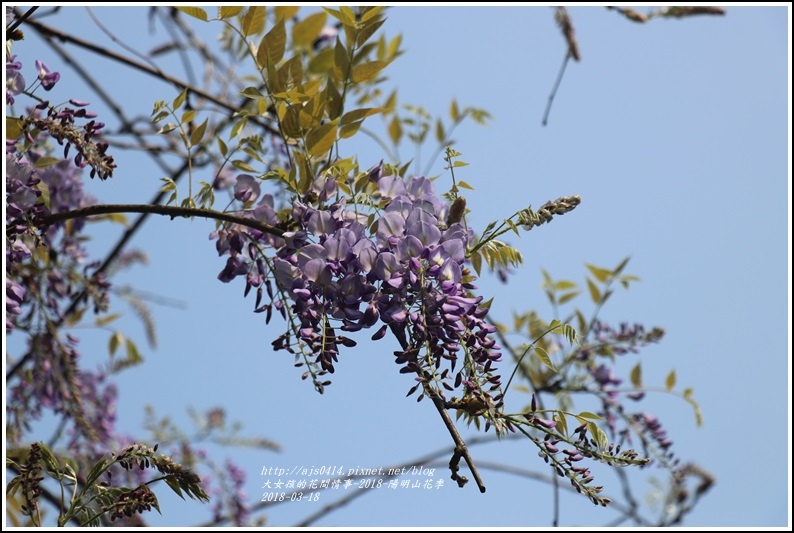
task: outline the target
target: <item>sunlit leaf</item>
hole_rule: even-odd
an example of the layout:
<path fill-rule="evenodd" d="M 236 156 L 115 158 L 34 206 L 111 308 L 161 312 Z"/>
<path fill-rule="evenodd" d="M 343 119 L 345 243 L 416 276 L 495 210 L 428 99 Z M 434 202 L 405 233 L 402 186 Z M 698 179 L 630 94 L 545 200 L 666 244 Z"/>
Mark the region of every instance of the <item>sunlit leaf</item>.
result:
<path fill-rule="evenodd" d="M 601 300 L 601 294 L 598 288 L 593 281 L 589 278 L 587 278 L 587 283 L 590 295 L 594 303 L 599 303 Z"/>
<path fill-rule="evenodd" d="M 536 346 L 534 350 L 535 353 L 538 358 L 543 364 L 556 373 L 558 372 L 554 366 L 547 352 L 542 348 Z"/>
<path fill-rule="evenodd" d="M 236 16 L 238 14 L 242 11 L 243 7 L 241 6 L 221 6 L 219 9 L 219 18 L 224 19 Z"/>
<path fill-rule="evenodd" d="M 338 122 L 333 121 L 313 129 L 306 135 L 306 145 L 308 153 L 314 157 L 320 157 L 328 153 L 336 141 Z"/>
<path fill-rule="evenodd" d="M 191 144 L 195 146 L 201 142 L 205 134 L 208 122 L 208 119 L 205 119 L 205 121 L 195 128 L 191 134 L 190 140 Z"/>
<path fill-rule="evenodd" d="M 358 83 L 370 80 L 374 77 L 390 63 L 389 61 L 381 61 L 377 60 L 363 63 L 354 67 L 351 73 L 351 79 L 354 83 Z"/>
<path fill-rule="evenodd" d="M 459 118 L 460 118 L 460 114 L 458 106 L 457 101 L 453 99 L 450 105 L 450 109 L 449 111 L 451 120 L 454 122 L 458 122 Z"/>
<path fill-rule="evenodd" d="M 390 139 L 394 145 L 399 144 L 403 133 L 401 124 L 399 118 L 395 115 L 389 125 L 388 130 L 388 134 Z"/>
<path fill-rule="evenodd" d="M 52 156 L 46 155 L 41 157 L 32 165 L 36 168 L 45 168 L 53 165 L 58 163 L 62 161 L 62 159 Z"/>
<path fill-rule="evenodd" d="M 588 269 L 592 274 L 599 282 L 604 283 L 609 279 L 612 274 L 612 272 L 606 269 L 594 266 L 595 265 L 585 264 Z"/>
<path fill-rule="evenodd" d="M 604 420 L 603 418 L 591 412 L 587 411 L 583 411 L 577 415 L 577 418 L 581 418 L 591 420 Z"/>
<path fill-rule="evenodd" d="M 22 123 L 20 119 L 13 117 L 6 117 L 6 129 L 5 136 L 7 140 L 13 140 L 17 139 L 22 136 L 23 132 L 21 125 Z"/>
<path fill-rule="evenodd" d="M 275 9 L 275 16 L 276 20 L 280 20 L 291 19 L 296 16 L 299 11 L 300 6 L 276 6 Z"/>
<path fill-rule="evenodd" d="M 632 384 L 636 388 L 642 388 L 642 373 L 641 364 L 637 363 L 632 369 L 630 373 L 630 380 Z"/>
<path fill-rule="evenodd" d="M 177 9 L 188 15 L 203 21 L 208 21 L 208 17 L 206 12 L 202 9 L 197 7 L 179 6 L 176 6 L 176 10 Z"/>
<path fill-rule="evenodd" d="M 481 274 L 482 258 L 479 252 L 475 252 L 471 255 L 470 260 L 475 271 L 478 276 Z"/>
<path fill-rule="evenodd" d="M 283 20 L 279 20 L 267 33 L 261 41 L 259 50 L 257 52 L 257 60 L 260 65 L 274 65 L 280 62 L 283 57 L 285 52 L 287 39 L 285 26 Z"/>
<path fill-rule="evenodd" d="M 317 12 L 296 23 L 293 27 L 292 33 L 293 45 L 300 47 L 309 46 L 317 39 L 324 27 L 328 16 L 326 12 Z"/>
<path fill-rule="evenodd" d="M 665 386 L 666 390 L 670 391 L 675 387 L 676 381 L 676 374 L 675 370 L 672 370 L 667 376 L 665 380 Z"/>
<path fill-rule="evenodd" d="M 251 6 L 243 17 L 241 23 L 241 31 L 245 37 L 258 34 L 264 30 L 265 24 L 266 8 L 263 6 Z"/>
<path fill-rule="evenodd" d="M 581 292 L 581 291 L 576 290 L 578 291 L 568 292 L 570 293 L 561 294 L 559 298 L 559 303 L 560 305 L 564 304 L 578 296 Z"/>
<path fill-rule="evenodd" d="M 184 89 L 174 100 L 172 103 L 173 110 L 175 111 L 181 107 L 184 103 L 187 97 L 187 94 L 188 90 Z"/>

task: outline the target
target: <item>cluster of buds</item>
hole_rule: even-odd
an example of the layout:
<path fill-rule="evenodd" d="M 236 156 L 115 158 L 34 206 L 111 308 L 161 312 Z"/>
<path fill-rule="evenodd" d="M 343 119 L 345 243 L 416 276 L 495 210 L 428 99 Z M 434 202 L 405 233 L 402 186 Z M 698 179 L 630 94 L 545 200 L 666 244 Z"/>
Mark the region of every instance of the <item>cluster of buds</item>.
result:
<path fill-rule="evenodd" d="M 522 210 L 519 214 L 520 222 L 525 230 L 529 230 L 535 227 L 551 221 L 554 215 L 561 215 L 571 211 L 577 207 L 581 202 L 580 196 L 575 195 L 573 196 L 561 197 L 553 201 L 548 201 L 536 211 L 529 208 Z"/>

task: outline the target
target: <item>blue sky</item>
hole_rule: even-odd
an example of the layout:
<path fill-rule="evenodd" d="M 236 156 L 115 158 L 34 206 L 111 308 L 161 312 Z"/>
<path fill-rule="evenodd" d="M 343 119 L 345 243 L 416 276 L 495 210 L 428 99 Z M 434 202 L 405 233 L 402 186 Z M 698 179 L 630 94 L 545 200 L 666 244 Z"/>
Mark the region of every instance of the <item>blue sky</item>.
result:
<path fill-rule="evenodd" d="M 522 251 L 526 264 L 505 286 L 487 274 L 479 282 L 481 294 L 494 295 L 493 319 L 510 322 L 512 311 L 551 313 L 540 287 L 542 268 L 557 278 L 584 282 L 585 262 L 611 268 L 630 255 L 628 270 L 643 281 L 613 295 L 601 318 L 666 328 L 664 342 L 640 352 L 646 382 L 661 386 L 668 371 L 675 368 L 680 387 L 693 387 L 705 421 L 698 429 L 689 406 L 671 395 L 649 394 L 646 409 L 661 417 L 681 458 L 701 465 L 718 481 L 687 519 L 687 526 L 790 526 L 791 315 L 790 9 L 785 7 L 730 7 L 726 16 L 634 24 L 602 8 L 570 7 L 583 61 L 569 64 L 546 127 L 541 126 L 543 111 L 564 54 L 564 43 L 549 8 L 513 7 L 394 7 L 382 29 L 389 37 L 402 32 L 405 54 L 388 67 L 386 87 L 398 87 L 400 102 L 422 105 L 434 115 L 445 114 L 451 99 L 488 110 L 494 119 L 485 127 L 465 123 L 454 135 L 467 166 L 455 174 L 477 188 L 467 197 L 473 227 L 564 195 L 580 194 L 583 202 L 575 211 L 510 242 Z M 320 466 L 369 467 L 407 463 L 451 442 L 430 403 L 403 398 L 412 381 L 397 372 L 390 345 L 360 341 L 358 348 L 342 354 L 327 394 L 319 397 L 283 353 L 271 353 L 270 343 L 282 330 L 250 312 L 252 303 L 242 299 L 243 283 L 222 284 L 215 279 L 223 264 L 207 236 L 213 227 L 208 221 L 150 219 L 132 244 L 150 254 L 150 264 L 123 275 L 119 282 L 184 303 L 184 308 L 154 306 L 160 341 L 155 352 L 145 348 L 147 363 L 120 376 L 119 426 L 139 435 L 146 403 L 188 427 L 187 406 L 203 411 L 220 404 L 252 434 L 279 442 L 283 452 L 216 450 L 219 464 L 229 455 L 249 474 L 248 493 L 261 498 L 262 467 Z M 320 526 L 547 526 L 552 518 L 553 493 L 546 484 L 484 469 L 487 494 L 451 486 L 443 458 L 431 467 L 448 485 L 436 491 L 377 489 L 314 524 Z M 147 202 L 160 185 L 161 173 L 136 155 L 120 153 L 113 180 L 87 184 L 103 202 Z M 98 61 L 94 72 L 133 115 L 149 115 L 153 101 L 176 96 L 168 85 Z M 150 36 L 144 8 L 95 8 L 96 15 L 122 40 L 145 51 L 165 40 L 161 34 Z M 99 101 L 30 30 L 15 49 L 29 70 L 38 58 L 63 74 L 56 97 Z M 525 441 L 473 446 L 474 458 L 546 473 L 542 463 Z M 46 22 L 119 51 L 81 9 L 64 8 Z M 607 524 L 616 514 L 563 494 L 560 526 Z M 202 522 L 209 508 L 168 497 L 160 490 L 163 518 L 152 516 L 150 523 L 179 526 Z M 269 525 L 291 526 L 330 502 L 328 493 L 318 501 L 278 505 L 267 514 Z M 83 354 L 100 362 L 106 349 L 108 331 L 81 331 Z M 341 147 L 367 167 L 384 157 L 375 144 L 362 140 Z M 101 255 L 112 245 L 120 230 L 100 230 L 90 247 Z M 132 316 L 118 325 L 144 345 L 141 327 Z M 663 473 L 652 469 L 636 478 L 641 505 L 650 487 L 639 481 Z M 189 23 L 210 40 L 221 28 L 190 19 Z M 606 471 L 599 479 L 609 496 L 619 486 Z M 617 369 L 625 376 L 638 359 L 626 357 Z M 76 57 L 97 58 L 70 47 Z M 439 159 L 430 174 L 444 173 Z"/>

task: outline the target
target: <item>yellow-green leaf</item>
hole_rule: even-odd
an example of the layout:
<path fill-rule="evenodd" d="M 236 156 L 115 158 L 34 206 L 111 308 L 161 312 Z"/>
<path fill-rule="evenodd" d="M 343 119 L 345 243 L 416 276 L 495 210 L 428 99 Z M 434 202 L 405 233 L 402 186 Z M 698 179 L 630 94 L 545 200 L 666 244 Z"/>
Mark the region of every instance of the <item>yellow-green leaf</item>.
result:
<path fill-rule="evenodd" d="M 676 381 L 676 375 L 675 370 L 672 370 L 668 375 L 666 378 L 665 383 L 666 390 L 670 391 L 675 387 Z"/>
<path fill-rule="evenodd" d="M 576 418 L 581 418 L 591 420 L 604 420 L 603 418 L 591 412 L 585 411 L 578 414 Z"/>
<path fill-rule="evenodd" d="M 354 83 L 358 83 L 370 80 L 374 77 L 390 63 L 389 61 L 380 61 L 376 60 L 363 63 L 354 67 L 351 74 L 351 79 Z"/>
<path fill-rule="evenodd" d="M 208 21 L 208 17 L 206 12 L 202 9 L 197 7 L 177 6 L 176 8 L 181 11 L 188 15 L 203 21 Z"/>
<path fill-rule="evenodd" d="M 17 139 L 22 136 L 23 132 L 21 126 L 21 122 L 18 118 L 12 117 L 6 117 L 6 132 L 5 137 L 9 140 L 13 140 Z"/>
<path fill-rule="evenodd" d="M 200 143 L 204 136 L 207 127 L 208 119 L 205 119 L 205 121 L 195 128 L 191 134 L 190 140 L 191 144 L 195 146 Z"/>
<path fill-rule="evenodd" d="M 263 6 L 250 6 L 248 12 L 243 17 L 241 24 L 241 28 L 242 32 L 245 37 L 258 34 L 264 30 L 265 24 L 266 8 Z"/>
<path fill-rule="evenodd" d="M 460 117 L 458 105 L 456 100 L 453 99 L 450 106 L 450 117 L 453 122 L 457 122 L 458 121 Z"/>
<path fill-rule="evenodd" d="M 353 122 L 355 123 L 346 124 L 342 125 L 339 129 L 339 135 L 340 139 L 344 139 L 349 138 L 355 135 L 360 129 L 363 124 L 363 121 Z"/>
<path fill-rule="evenodd" d="M 242 11 L 243 7 L 241 6 L 221 6 L 219 9 L 219 18 L 224 19 L 236 16 L 238 14 Z"/>
<path fill-rule="evenodd" d="M 286 31 L 283 19 L 278 21 L 264 37 L 257 52 L 257 59 L 262 66 L 268 64 L 267 58 L 269 57 L 271 63 L 276 64 L 283 58 L 286 46 Z"/>
<path fill-rule="evenodd" d="M 294 25 L 292 32 L 293 45 L 298 46 L 310 46 L 319 35 L 325 25 L 327 18 L 327 13 L 323 12 L 317 12 L 307 17 Z"/>
<path fill-rule="evenodd" d="M 541 362 L 550 369 L 556 373 L 558 372 L 554 366 L 547 352 L 542 348 L 536 346 L 534 350 L 536 355 Z"/>
<path fill-rule="evenodd" d="M 34 168 L 45 168 L 53 165 L 58 163 L 62 161 L 62 159 L 53 156 L 45 155 L 37 160 L 34 164 Z"/>
<path fill-rule="evenodd" d="M 99 317 L 96 319 L 95 323 L 97 327 L 102 327 L 116 320 L 122 316 L 118 313 L 113 313 L 115 314 L 110 314 L 105 316 Z"/>
<path fill-rule="evenodd" d="M 267 98 L 261 92 L 258 88 L 251 86 L 242 90 L 240 94 L 249 98 L 254 99 L 260 99 Z"/>
<path fill-rule="evenodd" d="M 359 121 L 369 116 L 374 115 L 383 111 L 383 108 L 363 108 L 350 111 L 346 113 L 341 117 L 340 124 L 344 125 Z"/>
<path fill-rule="evenodd" d="M 564 304 L 573 299 L 579 295 L 581 291 L 576 290 L 578 291 L 574 291 L 563 294 L 560 295 L 559 299 L 559 303 L 560 305 Z"/>
<path fill-rule="evenodd" d="M 191 122 L 195 117 L 198 111 L 194 110 L 188 110 L 183 113 L 181 119 L 180 123 L 185 124 Z"/>
<path fill-rule="evenodd" d="M 117 331 L 112 334 L 109 341 L 109 352 L 111 356 L 115 355 L 119 345 L 124 342 L 124 337 L 121 333 Z"/>
<path fill-rule="evenodd" d="M 373 6 L 369 7 L 366 7 L 361 17 L 361 23 L 365 23 L 380 13 L 384 8 L 384 6 Z"/>
<path fill-rule="evenodd" d="M 600 302 L 601 298 L 601 294 L 598 288 L 593 281 L 589 278 L 587 278 L 587 283 L 591 298 L 595 304 L 596 303 Z"/>
<path fill-rule="evenodd" d="M 276 6 L 275 9 L 275 16 L 276 20 L 281 20 L 290 19 L 294 17 L 298 12 L 301 6 Z"/>
<path fill-rule="evenodd" d="M 331 8 L 323 7 L 322 9 L 335 18 L 345 24 L 349 26 L 354 26 L 356 22 L 354 15 L 352 18 L 347 11 L 341 11 Z"/>
<path fill-rule="evenodd" d="M 256 172 L 256 170 L 246 162 L 242 160 L 233 160 L 231 163 L 233 167 L 239 170 L 246 172 Z"/>
<path fill-rule="evenodd" d="M 630 380 L 632 384 L 636 388 L 642 388 L 642 375 L 641 364 L 637 363 L 632 369 L 630 373 Z"/>
<path fill-rule="evenodd" d="M 471 255 L 470 259 L 473 267 L 478 276 L 481 274 L 482 258 L 479 252 L 475 252 Z"/>
<path fill-rule="evenodd" d="M 388 130 L 388 134 L 393 144 L 395 145 L 399 144 L 403 133 L 401 125 L 399 118 L 395 115 L 389 125 Z"/>
<path fill-rule="evenodd" d="M 475 190 L 473 186 L 462 180 L 461 180 L 457 183 L 459 187 L 470 190 Z"/>
<path fill-rule="evenodd" d="M 314 157 L 320 157 L 325 155 L 333 146 L 336 141 L 338 123 L 337 120 L 324 124 L 309 131 L 306 137 L 306 145 L 308 153 Z"/>
<path fill-rule="evenodd" d="M 602 283 L 604 283 L 609 279 L 612 274 L 612 272 L 606 269 L 594 266 L 595 265 L 586 264 L 586 266 L 597 280 Z"/>
<path fill-rule="evenodd" d="M 216 139 L 222 157 L 226 157 L 226 156 L 228 152 L 228 148 L 224 141 L 222 140 L 220 136 L 217 136 Z"/>
<path fill-rule="evenodd" d="M 592 422 L 588 422 L 588 430 L 593 437 L 596 442 L 598 447 L 602 450 L 608 448 L 608 439 L 605 433 L 596 423 Z"/>
<path fill-rule="evenodd" d="M 185 101 L 187 96 L 187 89 L 185 89 L 172 101 L 172 106 L 174 110 L 175 111 L 181 107 Z"/>

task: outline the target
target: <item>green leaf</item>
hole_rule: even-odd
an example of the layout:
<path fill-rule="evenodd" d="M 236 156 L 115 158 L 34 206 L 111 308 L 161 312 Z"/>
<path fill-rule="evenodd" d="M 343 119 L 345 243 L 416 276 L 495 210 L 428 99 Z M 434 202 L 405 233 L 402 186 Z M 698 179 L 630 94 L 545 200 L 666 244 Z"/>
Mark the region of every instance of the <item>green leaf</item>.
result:
<path fill-rule="evenodd" d="M 403 134 L 402 129 L 399 118 L 395 115 L 389 125 L 388 130 L 388 134 L 390 139 L 394 145 L 400 144 L 399 143 Z"/>
<path fill-rule="evenodd" d="M 58 163 L 62 161 L 62 159 L 53 156 L 45 155 L 37 160 L 34 164 L 34 168 L 45 168 L 53 165 Z"/>
<path fill-rule="evenodd" d="M 458 122 L 460 115 L 459 108 L 456 100 L 453 99 L 450 105 L 450 109 L 449 111 L 451 120 L 454 122 Z"/>
<path fill-rule="evenodd" d="M 220 136 L 216 136 L 216 140 L 221 154 L 224 158 L 226 157 L 228 152 L 228 148 L 224 141 L 222 140 Z"/>
<path fill-rule="evenodd" d="M 7 140 L 13 140 L 17 139 L 23 135 L 23 131 L 21 125 L 22 123 L 20 119 L 13 117 L 6 117 L 5 123 L 6 125 L 6 130 L 5 135 Z"/>
<path fill-rule="evenodd" d="M 560 305 L 564 304 L 578 296 L 581 292 L 581 291 L 576 290 L 578 291 L 574 291 L 560 295 L 558 304 L 559 303 Z"/>
<path fill-rule="evenodd" d="M 606 434 L 596 423 L 592 422 L 588 422 L 588 430 L 593 437 L 596 442 L 598 447 L 603 450 L 608 448 L 609 442 Z"/>
<path fill-rule="evenodd" d="M 340 80 L 347 77 L 350 66 L 350 61 L 348 52 L 338 36 L 334 48 L 334 64 L 338 72 L 338 77 Z"/>
<path fill-rule="evenodd" d="M 313 157 L 321 157 L 328 153 L 336 141 L 338 124 L 338 121 L 334 121 L 324 124 L 309 131 L 306 137 L 306 145 L 308 153 Z"/>
<path fill-rule="evenodd" d="M 390 61 L 383 61 L 377 60 L 375 61 L 371 61 L 360 64 L 354 67 L 351 74 L 351 80 L 355 83 L 359 83 L 370 80 L 374 77 L 390 63 Z"/>
<path fill-rule="evenodd" d="M 201 142 L 205 134 L 208 122 L 208 119 L 204 119 L 206 120 L 192 131 L 191 135 L 190 140 L 191 145 L 195 146 Z"/>
<path fill-rule="evenodd" d="M 169 487 L 181 498 L 185 500 L 184 496 L 177 480 L 171 475 L 164 476 L 164 480 Z"/>
<path fill-rule="evenodd" d="M 44 442 L 40 442 L 39 445 L 42 457 L 42 462 L 46 469 L 51 472 L 56 474 L 56 475 L 60 473 L 60 466 L 55 456 L 49 448 Z"/>
<path fill-rule="evenodd" d="M 482 258 L 479 252 L 475 252 L 471 255 L 470 260 L 474 269 L 478 276 L 481 274 Z"/>
<path fill-rule="evenodd" d="M 554 366 L 547 352 L 542 348 L 536 346 L 534 349 L 535 354 L 542 363 L 550 369 L 556 373 L 558 372 Z"/>
<path fill-rule="evenodd" d="M 161 110 L 157 115 L 152 118 L 152 123 L 156 123 L 162 120 L 170 115 L 170 112 L 166 110 Z"/>
<path fill-rule="evenodd" d="M 176 129 L 178 125 L 171 123 L 167 123 L 167 124 L 160 128 L 157 133 L 164 134 L 166 134 Z"/>
<path fill-rule="evenodd" d="M 292 38 L 294 46 L 301 47 L 309 47 L 315 41 L 324 27 L 327 19 L 327 13 L 323 12 L 317 12 L 300 21 L 293 26 L 292 33 Z"/>
<path fill-rule="evenodd" d="M 604 420 L 603 418 L 591 412 L 585 411 L 578 414 L 577 417 L 578 418 L 586 419 L 591 420 Z"/>
<path fill-rule="evenodd" d="M 136 345 L 132 339 L 127 339 L 126 342 L 127 359 L 130 364 L 137 364 L 144 360 L 143 359 L 140 354 L 138 350 Z"/>
<path fill-rule="evenodd" d="M 602 283 L 604 283 L 612 276 L 612 272 L 608 270 L 588 264 L 585 264 L 586 266 L 597 280 Z"/>
<path fill-rule="evenodd" d="M 343 126 L 354 122 L 359 121 L 369 116 L 377 114 L 385 110 L 382 108 L 362 108 L 350 111 L 346 113 L 341 117 L 340 124 Z"/>
<path fill-rule="evenodd" d="M 322 9 L 329 14 L 346 25 L 351 26 L 355 26 L 356 22 L 354 16 L 351 17 L 349 10 L 343 11 L 336 10 L 331 8 L 323 7 Z"/>
<path fill-rule="evenodd" d="M 208 18 L 207 14 L 203 9 L 196 7 L 178 6 L 175 8 L 188 15 L 203 21 L 207 22 Z"/>
<path fill-rule="evenodd" d="M 185 124 L 191 122 L 195 117 L 198 111 L 190 109 L 192 110 L 185 111 L 182 115 L 180 122 L 180 124 Z"/>
<path fill-rule="evenodd" d="M 219 18 L 224 19 L 236 16 L 238 14 L 242 11 L 243 7 L 241 6 L 221 6 L 219 9 Z"/>
<path fill-rule="evenodd" d="M 476 190 L 471 185 L 466 182 L 462 180 L 459 180 L 457 183 L 458 186 L 464 189 L 472 190 Z"/>
<path fill-rule="evenodd" d="M 614 276 L 618 276 L 626 266 L 630 259 L 630 257 L 625 257 L 621 262 L 613 271 L 612 273 Z"/>
<path fill-rule="evenodd" d="M 601 302 L 601 294 L 598 288 L 593 281 L 589 278 L 587 278 L 587 283 L 591 298 L 595 304 Z"/>
<path fill-rule="evenodd" d="M 257 88 L 252 86 L 250 87 L 246 87 L 240 94 L 246 97 L 253 99 L 263 99 L 267 97 Z"/>
<path fill-rule="evenodd" d="M 124 336 L 120 332 L 116 331 L 111 336 L 109 342 L 109 353 L 111 357 L 115 355 L 119 345 L 124 341 Z"/>
<path fill-rule="evenodd" d="M 301 6 L 276 6 L 275 9 L 275 16 L 276 20 L 285 20 L 292 19 L 298 12 Z"/>
<path fill-rule="evenodd" d="M 243 17 L 241 23 L 241 29 L 244 37 L 259 34 L 264 30 L 265 24 L 266 8 L 263 6 L 251 6 L 248 11 Z"/>
<path fill-rule="evenodd" d="M 99 317 L 95 320 L 95 325 L 98 327 L 103 327 L 111 323 L 116 320 L 122 316 L 119 312 L 105 316 Z"/>
<path fill-rule="evenodd" d="M 246 172 L 257 172 L 254 168 L 246 162 L 242 160 L 233 160 L 231 163 L 233 167 L 239 170 Z"/>
<path fill-rule="evenodd" d="M 453 165 L 453 168 L 455 168 L 467 166 L 469 165 L 469 163 L 462 161 L 454 161 Z"/>
<path fill-rule="evenodd" d="M 284 55 L 286 46 L 286 30 L 283 20 L 279 20 L 264 37 L 257 52 L 257 60 L 260 65 L 275 64 L 281 61 Z"/>
<path fill-rule="evenodd" d="M 667 377 L 666 378 L 665 383 L 665 387 L 667 391 L 671 391 L 675 386 L 676 382 L 676 374 L 675 370 L 671 370 Z"/>
<path fill-rule="evenodd" d="M 186 99 L 188 91 L 189 90 L 185 89 L 172 101 L 172 106 L 174 110 L 175 111 L 181 107 L 184 103 Z"/>
<path fill-rule="evenodd" d="M 369 21 L 379 14 L 383 10 L 385 6 L 371 6 L 366 8 L 361 17 L 361 22 L 365 23 Z"/>
<path fill-rule="evenodd" d="M 559 412 L 554 415 L 553 420 L 557 422 L 556 428 L 559 433 L 563 435 L 567 435 L 568 433 L 567 419 L 564 413 Z"/>
<path fill-rule="evenodd" d="M 632 384 L 636 388 L 642 388 L 642 373 L 641 364 L 637 363 L 632 369 L 630 373 L 630 380 Z"/>

